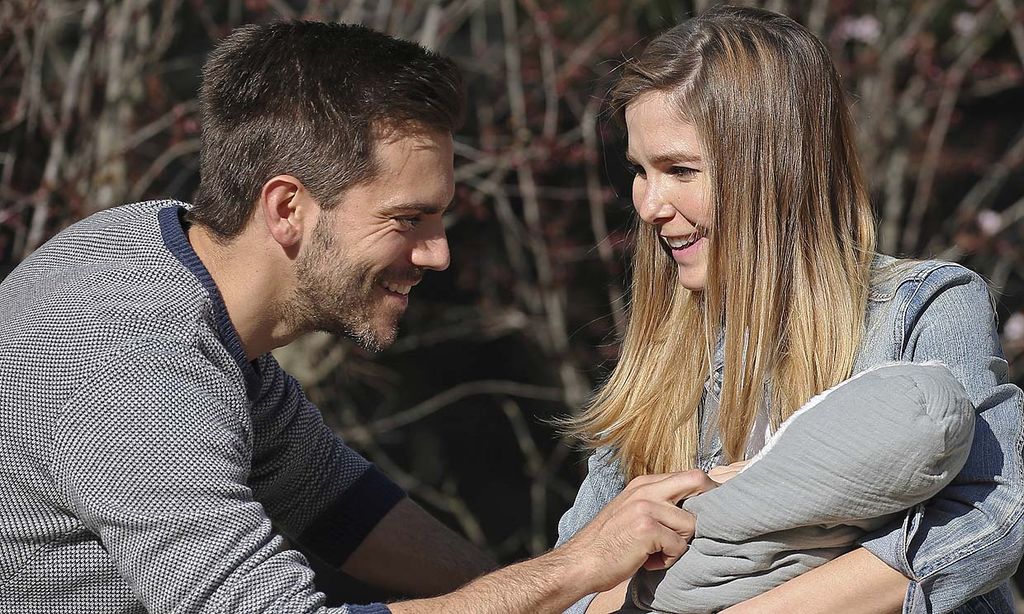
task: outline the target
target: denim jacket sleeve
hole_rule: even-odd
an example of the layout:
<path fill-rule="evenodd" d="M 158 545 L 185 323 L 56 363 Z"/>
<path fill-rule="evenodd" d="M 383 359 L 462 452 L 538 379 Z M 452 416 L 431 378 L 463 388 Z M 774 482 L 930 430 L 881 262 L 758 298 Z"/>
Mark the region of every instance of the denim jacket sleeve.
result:
<path fill-rule="evenodd" d="M 600 448 L 588 458 L 588 472 L 579 489 L 573 506 L 563 514 L 558 524 L 558 536 L 556 547 L 562 545 L 593 519 L 610 501 L 625 488 L 625 480 L 610 448 Z M 583 614 L 597 594 L 589 594 L 566 610 L 564 614 Z"/>
<path fill-rule="evenodd" d="M 861 545 L 912 580 L 903 610 L 911 614 L 952 611 L 974 597 L 994 590 L 1014 572 L 1024 548 L 1024 477 L 1022 473 L 1022 391 L 1007 381 L 1007 363 L 1002 354 L 986 283 L 980 276 L 960 266 L 947 264 L 930 270 L 914 288 L 893 334 L 902 336 L 902 360 L 920 361 L 937 360 L 946 364 L 968 392 L 977 409 L 974 440 L 967 463 L 955 480 L 934 498 L 911 509 L 901 523 L 866 538 Z"/>

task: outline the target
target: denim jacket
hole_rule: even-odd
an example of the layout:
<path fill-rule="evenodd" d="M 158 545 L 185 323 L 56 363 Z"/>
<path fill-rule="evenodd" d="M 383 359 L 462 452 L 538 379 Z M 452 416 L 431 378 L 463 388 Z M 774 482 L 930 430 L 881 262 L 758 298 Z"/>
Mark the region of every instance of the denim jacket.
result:
<path fill-rule="evenodd" d="M 879 256 L 866 310 L 865 335 L 855 362 L 854 373 L 884 362 L 937 360 L 945 363 L 966 389 L 977 409 L 975 435 L 969 459 L 957 478 L 933 499 L 909 509 L 901 520 L 863 538 L 860 544 L 911 580 L 904 604 L 904 613 L 921 614 L 940 612 L 1001 614 L 1015 611 L 1007 578 L 1013 574 L 1024 550 L 1024 491 L 1022 402 L 1024 395 L 1017 386 L 1007 383 L 1007 364 L 1000 347 L 993 310 L 986 282 L 978 275 L 959 265 L 937 261 L 907 262 Z M 609 449 L 599 449 L 588 459 L 588 473 L 573 505 L 560 519 L 558 544 L 567 541 L 624 488 L 625 480 Z M 722 377 L 721 355 L 707 384 L 699 415 L 701 435 L 697 463 L 705 471 L 725 461 L 717 430 L 717 409 Z M 583 613 L 594 596 L 587 596 L 566 612 Z"/>

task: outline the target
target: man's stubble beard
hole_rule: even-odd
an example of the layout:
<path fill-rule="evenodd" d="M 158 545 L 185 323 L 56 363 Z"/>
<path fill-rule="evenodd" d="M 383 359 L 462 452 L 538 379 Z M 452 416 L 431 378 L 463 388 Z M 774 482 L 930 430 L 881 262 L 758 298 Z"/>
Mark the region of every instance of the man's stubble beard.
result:
<path fill-rule="evenodd" d="M 318 220 L 313 230 L 309 249 L 298 258 L 296 265 L 297 286 L 286 313 L 296 330 L 305 332 L 318 331 L 349 337 L 368 351 L 379 351 L 391 345 L 397 334 L 397 320 L 384 331 L 374 330 L 375 303 L 374 298 L 379 281 L 367 263 L 356 262 L 344 251 L 337 248 L 324 220 Z"/>

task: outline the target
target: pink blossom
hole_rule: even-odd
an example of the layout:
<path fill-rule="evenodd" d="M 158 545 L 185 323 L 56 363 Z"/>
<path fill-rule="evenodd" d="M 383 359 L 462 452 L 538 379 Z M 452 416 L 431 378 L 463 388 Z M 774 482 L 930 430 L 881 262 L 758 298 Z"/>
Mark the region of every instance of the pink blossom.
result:
<path fill-rule="evenodd" d="M 952 24 L 954 31 L 961 36 L 967 36 L 973 33 L 977 26 L 977 17 L 975 14 L 967 12 L 959 12 L 953 17 Z"/>
<path fill-rule="evenodd" d="M 881 36 L 881 23 L 877 18 L 871 15 L 864 15 L 856 17 L 848 17 L 841 20 L 837 26 L 837 34 L 840 39 L 845 40 L 853 40 L 868 44 L 874 43 Z"/>
<path fill-rule="evenodd" d="M 1004 338 L 1009 342 L 1016 343 L 1024 342 L 1024 315 L 1020 312 L 1016 312 L 1006 321 L 1003 331 Z"/>
<path fill-rule="evenodd" d="M 1001 230 L 1003 225 L 1001 215 L 993 210 L 986 209 L 979 212 L 976 219 L 979 230 L 986 236 L 993 236 Z"/>

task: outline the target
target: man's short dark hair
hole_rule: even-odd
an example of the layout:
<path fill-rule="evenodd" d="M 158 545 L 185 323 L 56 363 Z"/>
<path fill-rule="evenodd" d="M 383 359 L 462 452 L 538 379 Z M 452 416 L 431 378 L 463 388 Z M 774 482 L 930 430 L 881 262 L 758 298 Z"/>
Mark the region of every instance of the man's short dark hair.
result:
<path fill-rule="evenodd" d="M 411 42 L 399 40 L 361 26 L 318 22 L 294 21 L 239 27 L 218 45 L 204 65 L 200 99 L 202 129 L 199 190 L 189 220 L 207 227 L 222 241 L 238 235 L 249 219 L 263 184 L 278 173 L 296 176 L 325 209 L 334 205 L 347 187 L 372 178 L 377 171 L 374 154 L 374 140 L 393 131 L 432 129 L 454 133 L 461 121 L 464 94 L 460 74 L 452 61 Z"/>

